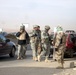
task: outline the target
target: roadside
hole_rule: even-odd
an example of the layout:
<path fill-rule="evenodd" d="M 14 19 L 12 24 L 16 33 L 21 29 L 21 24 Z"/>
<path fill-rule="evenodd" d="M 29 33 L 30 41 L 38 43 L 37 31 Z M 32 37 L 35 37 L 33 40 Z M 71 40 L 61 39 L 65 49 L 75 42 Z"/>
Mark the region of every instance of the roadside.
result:
<path fill-rule="evenodd" d="M 41 62 L 36 62 L 32 60 L 32 51 L 30 50 L 27 51 L 27 55 L 26 55 L 27 57 L 24 59 L 23 60 L 18 60 L 16 59 L 17 57 L 14 58 L 11 58 L 7 56 L 0 57 L 0 71 L 2 68 L 15 68 L 15 67 L 22 67 L 22 68 L 28 67 L 29 68 L 31 67 L 31 68 L 47 68 L 50 69 L 51 72 L 51 69 L 56 69 L 57 66 L 58 66 L 57 62 L 52 61 L 52 58 L 50 58 L 50 62 L 49 63 L 45 63 L 43 60 L 45 59 L 42 60 Z M 76 59 L 76 57 L 75 58 L 65 58 L 65 63 L 64 66 L 65 66 L 65 69 L 63 69 L 64 70 L 58 73 L 56 73 L 57 75 L 65 75 L 65 74 L 70 73 L 71 75 L 76 75 L 76 70 L 74 70 L 73 68 L 70 68 L 70 64 L 71 62 L 76 62 L 76 60 L 75 59 Z M 17 52 L 16 52 L 16 55 L 17 55 Z M 75 64 L 76 65 L 76 63 Z M 64 74 L 64 73 L 66 73 Z M 48 75 L 48 74 L 47 74 Z"/>

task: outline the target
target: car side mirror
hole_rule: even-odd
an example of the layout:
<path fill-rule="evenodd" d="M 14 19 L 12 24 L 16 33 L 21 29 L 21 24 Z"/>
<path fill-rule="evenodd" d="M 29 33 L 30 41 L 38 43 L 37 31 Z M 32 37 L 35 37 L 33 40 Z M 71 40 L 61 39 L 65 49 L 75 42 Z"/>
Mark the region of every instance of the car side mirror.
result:
<path fill-rule="evenodd" d="M 6 43 L 11 41 L 10 40 L 10 39 L 6 39 Z"/>

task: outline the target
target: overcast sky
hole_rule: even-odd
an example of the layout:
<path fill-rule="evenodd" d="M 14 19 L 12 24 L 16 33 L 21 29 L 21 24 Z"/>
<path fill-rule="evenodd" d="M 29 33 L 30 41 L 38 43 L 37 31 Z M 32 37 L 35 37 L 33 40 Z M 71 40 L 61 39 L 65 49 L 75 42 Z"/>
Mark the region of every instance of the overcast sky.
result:
<path fill-rule="evenodd" d="M 0 0 L 0 28 L 6 29 L 8 30 L 9 28 L 10 30 L 15 29 L 15 30 L 20 28 L 18 27 L 22 24 L 20 23 L 28 23 L 29 25 L 29 29 L 32 29 L 32 26 L 35 24 L 39 24 L 41 26 L 41 30 L 45 25 L 50 25 L 51 29 L 52 29 L 56 26 L 60 24 L 65 29 L 72 29 L 76 30 L 76 0 Z"/>

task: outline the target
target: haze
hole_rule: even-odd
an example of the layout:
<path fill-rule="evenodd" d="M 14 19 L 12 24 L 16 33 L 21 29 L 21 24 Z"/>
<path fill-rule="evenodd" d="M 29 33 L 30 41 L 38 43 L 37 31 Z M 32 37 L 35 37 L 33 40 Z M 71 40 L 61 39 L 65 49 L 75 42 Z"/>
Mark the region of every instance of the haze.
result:
<path fill-rule="evenodd" d="M 29 28 L 27 28 L 27 30 L 31 30 L 34 24 L 37 24 L 41 26 L 41 29 L 43 29 L 45 25 L 50 25 L 51 29 L 53 30 L 54 27 L 58 25 L 63 25 L 61 26 L 65 29 L 64 30 L 68 29 L 72 29 L 76 30 L 76 0 L 0 0 L 0 28 L 3 28 L 3 30 L 10 31 L 16 31 L 18 30 L 20 25 L 23 23 L 27 23 L 29 24 Z"/>

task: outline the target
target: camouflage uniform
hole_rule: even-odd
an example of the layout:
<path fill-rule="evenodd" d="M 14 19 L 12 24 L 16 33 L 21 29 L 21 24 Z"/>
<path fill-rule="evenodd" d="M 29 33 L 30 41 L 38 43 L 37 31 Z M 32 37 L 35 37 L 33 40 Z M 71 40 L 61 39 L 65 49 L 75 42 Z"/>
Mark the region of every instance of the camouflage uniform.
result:
<path fill-rule="evenodd" d="M 30 41 L 33 54 L 33 60 L 37 60 L 38 53 L 39 55 L 41 51 L 41 50 L 40 46 L 41 47 L 40 41 L 41 43 L 41 31 L 39 30 L 33 30 L 30 34 Z M 37 25 L 35 25 L 34 28 L 39 26 Z"/>
<path fill-rule="evenodd" d="M 61 32 L 59 32 L 56 34 L 53 42 L 54 42 L 55 52 L 55 59 L 58 61 L 59 65 L 57 68 L 63 68 L 64 60 L 64 53 L 65 49 L 66 45 L 65 47 L 66 43 L 66 37 L 64 33 L 63 32 L 62 30 Z"/>
<path fill-rule="evenodd" d="M 41 40 L 41 31 L 42 30 L 38 29 L 37 33 L 38 31 L 38 39 L 39 37 L 38 44 L 38 56 L 40 54 L 42 49 Z M 40 29 L 40 26 L 38 26 L 39 27 Z"/>
<path fill-rule="evenodd" d="M 42 51 L 40 55 L 38 57 L 38 61 L 40 61 L 41 57 L 41 56 L 46 55 L 45 58 L 45 62 L 48 62 L 48 59 L 50 51 L 50 40 L 49 42 L 50 37 L 48 31 L 50 28 L 49 26 L 45 26 L 45 30 L 43 32 L 42 30 L 41 37 L 42 49 Z"/>

